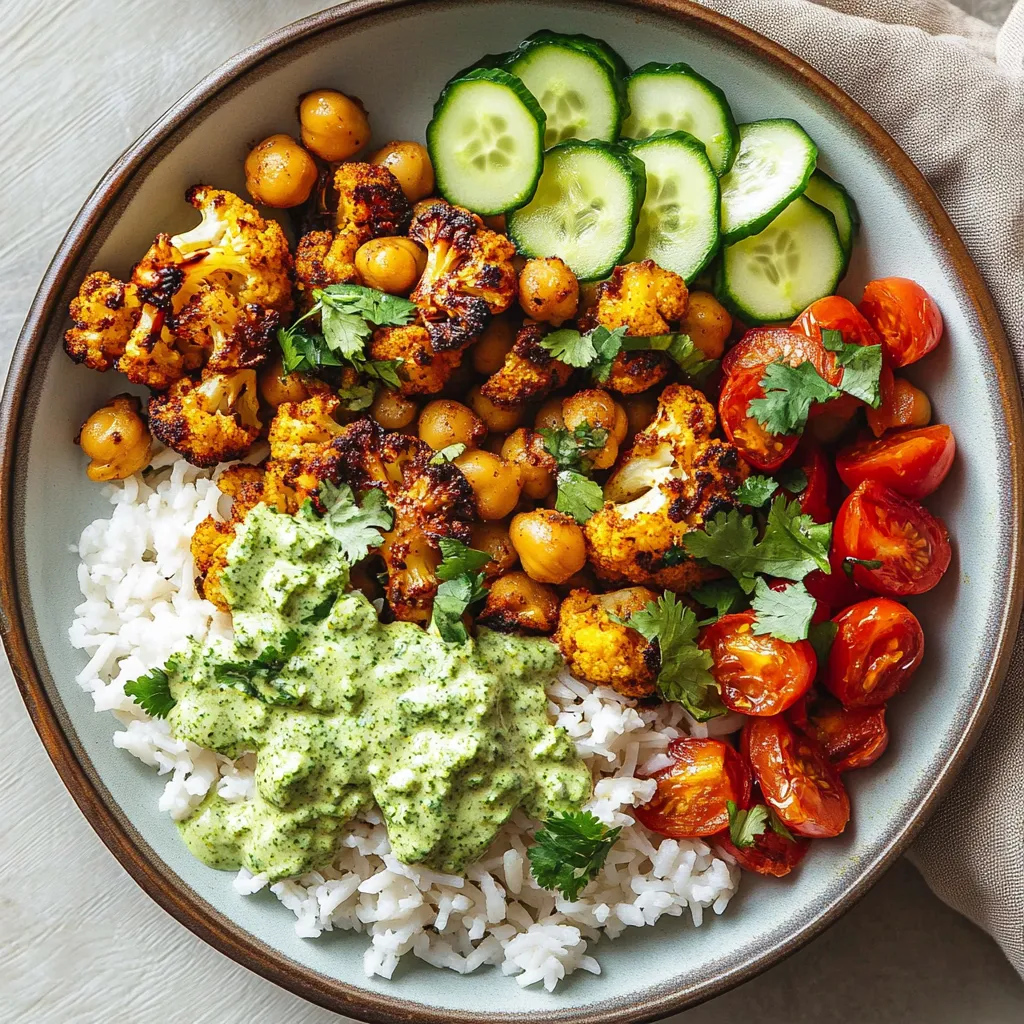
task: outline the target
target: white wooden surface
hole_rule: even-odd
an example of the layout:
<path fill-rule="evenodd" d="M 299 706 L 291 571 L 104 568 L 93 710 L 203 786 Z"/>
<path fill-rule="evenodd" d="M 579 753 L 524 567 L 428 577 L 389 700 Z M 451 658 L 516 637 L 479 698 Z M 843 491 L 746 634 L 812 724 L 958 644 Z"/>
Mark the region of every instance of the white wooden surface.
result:
<path fill-rule="evenodd" d="M 28 720 L 5 661 L 0 661 L 0 1020 L 50 1024 L 160 1021 L 164 1024 L 311 1024 L 340 1019 L 256 977 L 200 942 L 150 901 L 103 848 L 61 785 Z M 313 0 L 53 0 L 0 0 L 0 368 L 6 367 L 14 340 L 41 274 L 63 231 L 91 187 L 119 152 L 187 88 L 238 49 L 321 5 Z M 1008 1024 L 1024 1020 L 1024 988 L 989 939 L 935 901 L 912 868 L 902 862 L 839 924 L 800 953 L 755 981 L 684 1016 L 687 1024 L 889 1022 Z M 995 22 L 1003 0 L 973 0 L 970 5 Z"/>

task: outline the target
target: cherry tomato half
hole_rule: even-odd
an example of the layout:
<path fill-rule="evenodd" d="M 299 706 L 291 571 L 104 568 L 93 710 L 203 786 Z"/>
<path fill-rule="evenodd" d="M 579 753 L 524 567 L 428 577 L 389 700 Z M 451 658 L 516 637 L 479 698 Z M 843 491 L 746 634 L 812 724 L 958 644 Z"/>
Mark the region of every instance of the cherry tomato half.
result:
<path fill-rule="evenodd" d="M 875 330 L 860 311 L 848 300 L 840 296 L 832 295 L 817 300 L 805 309 L 792 324 L 792 328 L 820 341 L 822 329 L 841 331 L 845 343 L 866 346 L 881 344 L 881 340 Z"/>
<path fill-rule="evenodd" d="M 810 838 L 825 838 L 840 835 L 851 816 L 849 799 L 840 778 L 817 741 L 798 730 L 793 729 L 783 716 L 752 719 L 744 725 L 745 744 L 754 774 L 766 801 L 793 833 Z"/>
<path fill-rule="evenodd" d="M 772 635 L 754 633 L 755 614 L 752 610 L 723 616 L 703 630 L 698 645 L 711 654 L 713 661 L 711 671 L 721 689 L 722 702 L 731 710 L 753 716 L 769 716 L 781 713 L 799 699 L 811 686 L 817 671 L 817 662 L 813 647 L 804 639 L 791 644 Z"/>
<path fill-rule="evenodd" d="M 843 608 L 872 596 L 869 592 L 856 584 L 844 570 L 842 560 L 833 546 L 829 556 L 831 573 L 827 574 L 817 569 L 808 574 L 803 581 L 807 589 L 818 602 L 836 608 Z"/>
<path fill-rule="evenodd" d="M 955 441 L 949 427 L 945 425 L 936 425 L 921 429 L 904 431 L 875 440 L 858 443 L 839 452 L 836 458 L 836 468 L 844 484 L 852 490 L 865 480 L 874 480 L 909 498 L 921 499 L 935 491 L 948 474 L 955 456 Z"/>
<path fill-rule="evenodd" d="M 752 400 L 766 397 L 761 382 L 766 368 L 762 365 L 736 371 L 724 381 L 718 404 L 720 421 L 727 438 L 736 445 L 742 457 L 754 468 L 767 472 L 777 469 L 793 454 L 799 442 L 798 435 L 776 434 L 766 430 L 758 420 L 747 413 Z"/>
<path fill-rule="evenodd" d="M 751 796 L 752 782 L 749 768 L 735 748 L 722 740 L 683 737 L 673 741 L 666 750 L 675 762 L 651 776 L 657 781 L 657 789 L 651 801 L 635 809 L 635 816 L 644 826 L 667 837 L 676 838 L 708 836 L 728 827 L 728 802 L 733 801 L 738 806 L 746 806 Z"/>
<path fill-rule="evenodd" d="M 852 574 L 854 582 L 875 593 L 898 597 L 924 593 L 936 586 L 952 560 L 946 525 L 919 504 L 874 481 L 864 481 L 848 496 L 839 510 L 833 532 L 833 549 L 840 560 L 853 559 L 862 562 L 882 562 L 877 569 L 853 562 Z"/>
<path fill-rule="evenodd" d="M 810 845 L 809 840 L 799 837 L 789 839 L 779 834 L 767 827 L 764 832 L 754 838 L 753 846 L 738 848 L 732 842 L 728 829 L 712 840 L 734 857 L 742 868 L 763 875 L 774 877 L 785 877 L 802 860 Z M 756 790 L 750 801 L 749 806 L 762 802 Z"/>
<path fill-rule="evenodd" d="M 845 707 L 880 705 L 905 689 L 924 656 L 924 634 L 916 616 L 904 606 L 887 598 L 872 598 L 847 608 L 833 619 L 838 627 L 824 675 L 824 685 Z"/>
<path fill-rule="evenodd" d="M 791 499 L 798 499 L 802 513 L 809 515 L 818 523 L 832 522 L 833 516 L 829 501 L 829 464 L 819 446 L 804 438 L 799 445 L 793 465 L 803 473 L 806 483 L 802 490 L 795 494 L 782 487 L 783 492 Z"/>
<path fill-rule="evenodd" d="M 727 377 L 743 369 L 764 368 L 768 363 L 783 362 L 795 367 L 806 361 L 811 363 L 821 376 L 834 385 L 841 379 L 842 370 L 836 367 L 833 356 L 824 349 L 819 336 L 816 340 L 803 332 L 784 328 L 756 328 L 747 332 L 734 347 L 727 352 L 721 362 L 721 370 Z"/>
<path fill-rule="evenodd" d="M 879 759 L 887 748 L 889 735 L 885 720 L 885 705 L 845 708 L 836 701 L 823 698 L 815 703 L 804 727 L 821 745 L 834 768 L 840 773 L 869 766 Z"/>
<path fill-rule="evenodd" d="M 877 409 L 866 408 L 866 417 L 868 425 L 875 437 L 881 437 L 889 430 L 912 428 L 922 428 L 930 423 L 932 410 L 930 401 L 926 393 L 903 378 L 896 378 L 888 367 L 883 365 L 880 381 L 881 401 Z"/>
<path fill-rule="evenodd" d="M 884 349 L 892 366 L 901 367 L 917 361 L 934 349 L 942 336 L 943 320 L 936 304 L 929 294 L 914 281 L 899 277 L 890 277 L 868 282 L 859 309 L 881 337 Z"/>

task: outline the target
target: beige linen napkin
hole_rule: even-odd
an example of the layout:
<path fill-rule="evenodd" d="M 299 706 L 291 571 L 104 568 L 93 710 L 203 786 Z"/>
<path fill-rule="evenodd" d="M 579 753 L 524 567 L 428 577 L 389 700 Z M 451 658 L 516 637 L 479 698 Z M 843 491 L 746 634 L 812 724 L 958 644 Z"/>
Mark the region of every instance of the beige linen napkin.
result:
<path fill-rule="evenodd" d="M 704 5 L 740 21 L 789 48 L 845 90 L 879 121 L 928 177 L 984 275 L 1014 350 L 1020 377 L 1024 381 L 1024 0 L 1018 0 L 1001 32 L 938 0 L 702 0 Z M 996 939 L 1018 971 L 1024 976 L 1024 632 L 1018 638 L 1009 672 L 994 714 L 954 788 L 912 849 L 911 858 L 943 901 L 978 923 Z"/>

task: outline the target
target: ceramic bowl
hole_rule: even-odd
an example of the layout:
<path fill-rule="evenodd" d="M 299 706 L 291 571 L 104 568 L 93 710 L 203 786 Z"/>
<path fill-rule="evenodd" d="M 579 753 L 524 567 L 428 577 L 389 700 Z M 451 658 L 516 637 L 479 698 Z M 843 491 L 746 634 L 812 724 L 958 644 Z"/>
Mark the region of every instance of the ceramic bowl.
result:
<path fill-rule="evenodd" d="M 4 400 L 2 484 L 4 639 L 34 722 L 67 786 L 102 839 L 144 889 L 189 928 L 241 963 L 316 1002 L 364 1020 L 637 1022 L 665 1015 L 732 986 L 797 948 L 849 907 L 906 846 L 962 762 L 995 697 L 1018 616 L 1021 474 L 1010 454 L 1021 442 L 1021 412 L 1007 345 L 977 271 L 930 189 L 903 153 L 857 105 L 789 53 L 733 22 L 680 0 L 634 3 L 509 2 L 393 3 L 363 0 L 300 21 L 239 55 L 178 102 L 113 167 L 84 206 L 46 274 L 16 351 Z M 195 220 L 181 197 L 198 180 L 241 191 L 246 145 L 274 131 L 295 131 L 296 96 L 324 83 L 359 95 L 370 109 L 376 140 L 422 138 L 433 100 L 448 77 L 483 53 L 503 50 L 542 27 L 605 37 L 635 66 L 649 60 L 687 61 L 725 89 L 739 122 L 773 115 L 795 117 L 819 143 L 823 166 L 852 190 L 864 218 L 861 240 L 843 290 L 855 298 L 866 279 L 887 274 L 913 275 L 938 300 L 947 324 L 946 342 L 909 375 L 930 393 L 939 420 L 951 423 L 959 442 L 959 460 L 931 507 L 947 520 L 955 541 L 954 564 L 939 587 L 914 605 L 924 624 L 929 651 L 911 691 L 891 705 L 891 750 L 875 768 L 848 776 L 856 814 L 842 838 L 818 845 L 796 873 L 782 882 L 748 877 L 727 912 L 698 930 L 676 917 L 597 946 L 602 975 L 575 974 L 554 993 L 522 989 L 490 968 L 465 977 L 433 969 L 409 955 L 391 982 L 363 977 L 363 936 L 335 932 L 312 942 L 296 937 L 292 917 L 271 895 L 239 898 L 225 876 L 191 858 L 156 801 L 163 780 L 110 742 L 114 724 L 73 681 L 85 658 L 68 644 L 67 629 L 77 602 L 76 557 L 69 550 L 84 524 L 109 509 L 71 441 L 84 417 L 124 383 L 73 365 L 60 350 L 68 302 L 87 270 L 99 266 L 124 276 L 157 231 L 178 231 Z"/>

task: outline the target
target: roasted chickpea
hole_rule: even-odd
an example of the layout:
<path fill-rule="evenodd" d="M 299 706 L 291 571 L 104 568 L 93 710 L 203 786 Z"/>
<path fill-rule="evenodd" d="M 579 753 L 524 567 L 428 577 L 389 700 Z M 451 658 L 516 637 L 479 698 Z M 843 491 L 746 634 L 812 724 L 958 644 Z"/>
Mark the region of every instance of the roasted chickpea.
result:
<path fill-rule="evenodd" d="M 360 101 L 335 90 L 315 90 L 302 97 L 299 108 L 302 141 L 307 148 L 326 161 L 337 162 L 346 160 L 358 153 L 369 141 L 371 130 L 366 112 Z"/>
<path fill-rule="evenodd" d="M 247 190 L 257 202 L 275 208 L 287 208 L 299 205 L 306 201 L 317 181 L 318 173 L 316 164 L 311 155 L 291 137 L 285 134 L 276 134 L 265 139 L 252 149 L 245 160 L 244 169 Z"/>
<path fill-rule="evenodd" d="M 478 617 L 478 622 L 493 629 L 506 632 L 519 631 L 545 634 L 553 632 L 557 626 L 560 601 L 557 594 L 551 587 L 530 578 L 526 573 L 517 571 L 502 576 L 492 583 L 483 609 Z"/>
<path fill-rule="evenodd" d="M 410 203 L 429 197 L 434 188 L 434 173 L 428 152 L 421 144 L 409 141 L 394 141 L 389 143 L 371 157 L 370 162 L 387 168 L 394 175 Z"/>
<path fill-rule="evenodd" d="M 510 536 L 526 573 L 538 582 L 556 584 L 563 582 L 581 570 L 586 562 L 586 547 L 583 532 L 572 517 L 551 509 L 537 509 L 515 515 L 510 526 Z"/>
<path fill-rule="evenodd" d="M 532 319 L 557 325 L 576 315 L 579 299 L 579 287 L 575 275 L 559 257 L 528 259 L 519 276 L 519 303 L 525 314 Z"/>
<path fill-rule="evenodd" d="M 381 237 L 369 241 L 360 246 L 355 255 L 355 267 L 364 285 L 395 295 L 407 295 L 416 285 L 426 265 L 426 252 L 411 239 L 400 237 Z"/>
<path fill-rule="evenodd" d="M 397 390 L 382 387 L 376 394 L 370 408 L 370 415 L 382 428 L 389 430 L 401 430 L 410 425 L 416 417 L 417 407 L 415 402 Z"/>
<path fill-rule="evenodd" d="M 700 350 L 707 359 L 720 359 L 724 351 L 725 343 L 732 329 L 732 318 L 726 309 L 709 292 L 695 291 L 689 294 L 686 312 L 680 323 L 680 331 L 689 335 L 696 348 Z"/>
<path fill-rule="evenodd" d="M 260 370 L 258 379 L 260 395 L 267 404 L 275 409 L 285 402 L 301 402 L 310 396 L 300 374 L 296 373 L 284 374 L 281 358 L 276 358 Z"/>
<path fill-rule="evenodd" d="M 637 394 L 622 396 L 622 403 L 627 419 L 627 430 L 624 441 L 631 442 L 636 435 L 650 424 L 657 412 L 657 398 L 649 393 L 641 393 Z"/>
<path fill-rule="evenodd" d="M 83 424 L 77 440 L 83 451 L 92 460 L 85 471 L 92 481 L 105 481 L 127 478 L 143 469 L 150 462 L 151 436 L 140 414 L 141 405 L 138 398 L 128 395 L 121 395 L 112 399 L 110 403 L 95 411 Z"/>
<path fill-rule="evenodd" d="M 518 502 L 522 486 L 522 478 L 520 468 L 487 451 L 476 449 L 465 452 L 454 461 L 466 478 L 474 492 L 480 518 L 486 520 L 501 519 L 510 514 Z"/>
<path fill-rule="evenodd" d="M 886 430 L 893 429 L 919 428 L 927 426 L 931 420 L 931 403 L 926 393 L 903 378 L 895 377 L 890 393 L 883 390 L 883 402 L 877 410 L 868 408 L 866 412 L 868 424 L 875 436 L 880 437 Z"/>
<path fill-rule="evenodd" d="M 563 419 L 562 410 L 563 399 L 559 397 L 553 397 L 546 400 L 537 411 L 534 421 L 534 430 L 564 428 L 565 424 Z"/>
<path fill-rule="evenodd" d="M 594 469 L 605 469 L 613 465 L 618 455 L 620 439 L 625 436 L 626 416 L 625 411 L 607 392 L 597 389 L 588 389 L 566 398 L 562 403 L 563 420 L 567 429 L 571 431 L 584 425 L 605 430 L 608 434 L 603 446 L 599 449 L 588 453 L 588 459 Z"/>
<path fill-rule="evenodd" d="M 435 450 L 440 450 L 451 445 L 461 443 L 470 448 L 476 447 L 487 433 L 486 427 L 470 408 L 463 404 L 450 399 L 436 399 L 425 406 L 420 414 L 418 425 L 419 437 Z"/>
<path fill-rule="evenodd" d="M 523 479 L 523 493 L 526 497 L 536 501 L 547 497 L 555 489 L 555 475 L 556 467 L 554 459 L 544 448 L 542 436 L 522 426 L 510 434 L 506 439 L 501 450 L 502 459 L 520 466 Z"/>
<path fill-rule="evenodd" d="M 483 395 L 479 387 L 474 387 L 469 394 L 470 404 L 475 412 L 486 425 L 489 430 L 497 432 L 507 432 L 517 427 L 522 421 L 524 410 L 524 406 L 517 406 L 510 409 L 503 409 L 496 405 Z"/>
<path fill-rule="evenodd" d="M 497 521 L 473 523 L 471 530 L 471 547 L 489 554 L 492 560 L 483 567 L 485 578 L 491 580 L 508 572 L 518 560 L 518 556 L 511 542 L 507 523 Z"/>
<path fill-rule="evenodd" d="M 471 351 L 473 368 L 479 374 L 491 376 L 503 367 L 506 356 L 515 342 L 515 329 L 507 317 L 495 317 L 489 324 Z"/>

